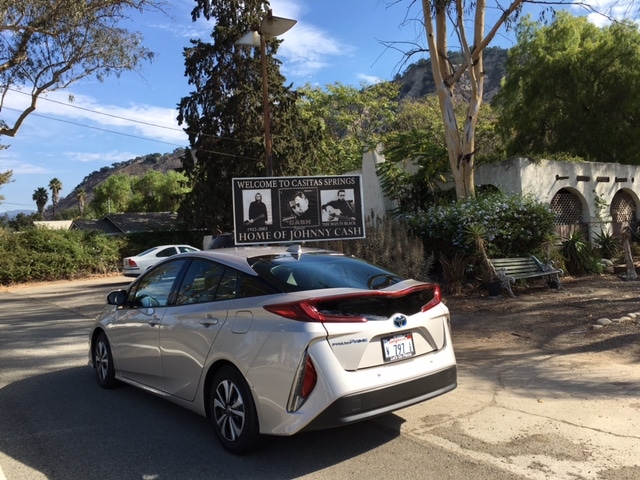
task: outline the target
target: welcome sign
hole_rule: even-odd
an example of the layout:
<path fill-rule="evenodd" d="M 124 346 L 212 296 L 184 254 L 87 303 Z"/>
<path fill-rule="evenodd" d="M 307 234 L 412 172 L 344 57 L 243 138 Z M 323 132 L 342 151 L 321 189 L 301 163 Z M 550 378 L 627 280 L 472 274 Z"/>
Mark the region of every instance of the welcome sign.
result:
<path fill-rule="evenodd" d="M 233 178 L 234 231 L 236 245 L 317 241 L 365 238 L 361 179 L 361 175 L 340 175 L 342 176 L 302 177 Z"/>

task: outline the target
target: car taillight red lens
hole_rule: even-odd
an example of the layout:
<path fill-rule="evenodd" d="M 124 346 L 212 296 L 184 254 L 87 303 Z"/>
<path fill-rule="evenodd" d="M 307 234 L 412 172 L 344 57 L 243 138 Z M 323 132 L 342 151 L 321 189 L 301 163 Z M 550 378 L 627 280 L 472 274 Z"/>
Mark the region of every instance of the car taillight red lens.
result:
<path fill-rule="evenodd" d="M 300 398 L 307 399 L 310 394 L 313 390 L 317 382 L 317 373 L 313 364 L 310 358 L 311 357 L 307 357 L 305 364 L 302 386 L 300 393 Z"/>
<path fill-rule="evenodd" d="M 354 294 L 305 299 L 301 301 L 263 306 L 266 310 L 277 315 L 294 320 L 306 322 L 366 322 L 372 320 L 387 319 L 397 313 L 411 315 L 431 309 L 442 301 L 441 290 L 437 284 L 422 284 L 398 291 L 371 291 Z"/>
<path fill-rule="evenodd" d="M 441 289 L 440 289 L 439 285 L 435 284 L 433 286 L 433 296 L 421 309 L 422 312 L 426 311 L 432 308 L 438 304 L 441 303 L 442 299 Z"/>
<path fill-rule="evenodd" d="M 137 267 L 137 265 L 135 261 L 131 259 L 128 259 L 128 266 L 133 267 Z"/>
<path fill-rule="evenodd" d="M 297 411 L 306 401 L 316 386 L 318 378 L 316 369 L 307 351 L 304 356 L 301 360 L 289 398 L 287 406 L 287 410 L 291 412 Z"/>

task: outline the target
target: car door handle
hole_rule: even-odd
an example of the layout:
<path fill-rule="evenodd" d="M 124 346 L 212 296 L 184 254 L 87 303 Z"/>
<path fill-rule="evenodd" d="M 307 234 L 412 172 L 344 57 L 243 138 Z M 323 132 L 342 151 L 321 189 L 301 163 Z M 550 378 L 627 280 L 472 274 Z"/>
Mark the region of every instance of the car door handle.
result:
<path fill-rule="evenodd" d="M 153 327 L 157 326 L 160 322 L 160 320 L 158 317 L 154 317 L 154 318 L 148 321 L 148 324 Z"/>
<path fill-rule="evenodd" d="M 219 321 L 217 318 L 209 317 L 205 320 L 200 321 L 200 324 L 207 328 L 211 326 L 216 325 Z"/>

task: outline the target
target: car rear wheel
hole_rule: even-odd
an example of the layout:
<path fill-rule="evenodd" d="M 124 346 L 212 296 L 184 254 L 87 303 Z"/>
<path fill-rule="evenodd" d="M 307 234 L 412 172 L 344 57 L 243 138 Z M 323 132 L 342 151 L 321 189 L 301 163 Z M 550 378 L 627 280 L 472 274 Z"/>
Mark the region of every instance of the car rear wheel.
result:
<path fill-rule="evenodd" d="M 210 416 L 218 439 L 225 448 L 233 453 L 240 454 L 247 453 L 256 449 L 259 445 L 261 438 L 255 404 L 248 385 L 238 370 L 230 366 L 224 366 L 215 375 L 211 387 L 209 395 Z"/>
<path fill-rule="evenodd" d="M 96 338 L 93 349 L 94 365 L 97 381 L 102 388 L 108 389 L 113 388 L 117 385 L 117 381 L 115 378 L 115 371 L 113 363 L 113 359 L 111 349 L 106 334 L 102 332 Z"/>

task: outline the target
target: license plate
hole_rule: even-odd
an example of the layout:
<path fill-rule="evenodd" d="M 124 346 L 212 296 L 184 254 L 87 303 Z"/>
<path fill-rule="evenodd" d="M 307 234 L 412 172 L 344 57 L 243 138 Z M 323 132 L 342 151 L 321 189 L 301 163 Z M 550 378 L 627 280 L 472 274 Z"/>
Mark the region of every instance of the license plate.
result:
<path fill-rule="evenodd" d="M 383 356 L 385 361 L 393 361 L 413 356 L 415 353 L 413 338 L 411 333 L 393 335 L 392 337 L 387 337 L 382 339 Z"/>

